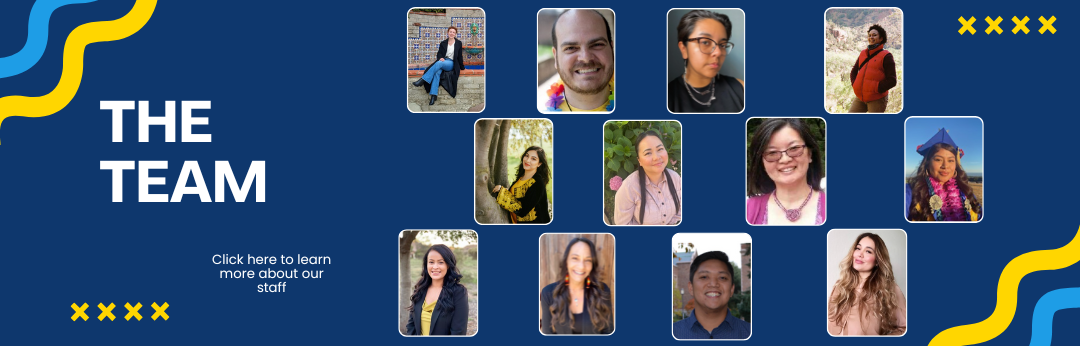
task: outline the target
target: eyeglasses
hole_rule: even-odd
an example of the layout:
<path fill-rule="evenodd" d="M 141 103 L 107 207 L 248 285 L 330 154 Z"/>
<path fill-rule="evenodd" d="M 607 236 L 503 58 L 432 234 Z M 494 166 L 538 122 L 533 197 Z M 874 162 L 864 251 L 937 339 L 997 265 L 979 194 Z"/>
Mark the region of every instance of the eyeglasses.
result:
<path fill-rule="evenodd" d="M 730 42 L 725 42 L 721 44 L 716 41 L 706 37 L 700 37 L 696 38 L 691 38 L 686 41 L 696 41 L 698 45 L 700 52 L 706 54 L 710 54 L 715 51 L 716 47 L 721 46 L 725 48 L 724 54 L 730 53 L 734 46 L 734 44 Z"/>
<path fill-rule="evenodd" d="M 764 155 L 764 160 L 768 162 L 774 162 L 778 161 L 782 158 L 782 154 L 786 155 L 790 158 L 795 158 L 801 156 L 804 152 L 805 145 L 796 145 L 798 146 L 793 146 L 786 150 L 781 151 L 779 150 L 767 151 Z"/>

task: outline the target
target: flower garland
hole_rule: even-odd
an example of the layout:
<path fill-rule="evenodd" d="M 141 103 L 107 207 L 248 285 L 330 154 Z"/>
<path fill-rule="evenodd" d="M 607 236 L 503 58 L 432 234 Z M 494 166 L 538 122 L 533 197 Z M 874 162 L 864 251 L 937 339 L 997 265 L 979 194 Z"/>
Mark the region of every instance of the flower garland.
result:
<path fill-rule="evenodd" d="M 928 177 L 929 189 L 930 195 L 929 205 L 933 212 L 935 219 L 939 221 L 970 221 L 970 215 L 971 207 L 970 202 L 958 187 L 955 177 L 942 184 L 934 179 Z"/>
<path fill-rule="evenodd" d="M 565 100 L 565 86 L 561 80 L 559 80 L 552 84 L 547 92 L 549 99 L 545 104 L 547 111 L 552 111 L 557 112 L 563 110 L 559 107 Z M 613 79 L 609 83 L 609 87 L 608 104 L 606 108 L 607 112 L 612 112 L 615 105 L 614 96 L 614 84 Z"/>

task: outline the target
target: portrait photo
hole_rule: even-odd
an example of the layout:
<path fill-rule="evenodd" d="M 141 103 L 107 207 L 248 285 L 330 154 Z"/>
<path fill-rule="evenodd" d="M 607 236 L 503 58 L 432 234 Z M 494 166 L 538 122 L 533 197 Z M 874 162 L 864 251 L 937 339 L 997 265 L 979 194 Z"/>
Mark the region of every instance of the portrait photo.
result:
<path fill-rule="evenodd" d="M 745 13 L 740 9 L 671 9 L 667 14 L 667 102 L 669 113 L 741 113 L 745 106 Z"/>
<path fill-rule="evenodd" d="M 615 52 L 614 48 L 615 14 L 611 9 L 561 9 L 545 8 L 537 11 L 537 109 L 542 113 L 569 112 L 588 112 L 611 113 L 615 107 L 615 87 L 614 74 Z"/>
<path fill-rule="evenodd" d="M 539 311 L 539 332 L 544 335 L 611 335 L 615 329 L 615 286 L 615 237 L 610 234 L 545 233 L 539 237 L 540 272 L 539 277 L 540 304 Z"/>
<path fill-rule="evenodd" d="M 828 285 L 827 330 L 831 336 L 903 336 L 907 330 L 907 232 L 899 229 L 832 229 L 827 235 L 827 281 Z"/>
<path fill-rule="evenodd" d="M 474 125 L 475 136 L 474 149 L 474 219 L 479 224 L 549 224 L 553 216 L 552 202 L 553 152 L 553 126 L 550 119 L 478 119 Z"/>
<path fill-rule="evenodd" d="M 746 222 L 751 225 L 822 225 L 826 220 L 825 176 L 826 166 L 826 124 L 823 118 L 749 118 L 747 124 Z"/>
<path fill-rule="evenodd" d="M 845 113 L 900 113 L 903 109 L 903 64 L 904 34 L 903 11 L 898 8 L 834 8 L 825 10 L 825 57 L 824 108 L 830 114 Z"/>
<path fill-rule="evenodd" d="M 976 117 L 909 117 L 905 122 L 905 144 L 904 148 L 905 166 L 904 215 L 909 222 L 978 222 L 983 219 L 983 119 Z"/>
<path fill-rule="evenodd" d="M 682 222 L 682 146 L 682 124 L 673 120 L 636 120 L 632 121 L 610 120 L 605 123 L 603 128 L 604 150 L 603 160 L 604 194 L 604 223 L 613 226 L 674 226 Z"/>
<path fill-rule="evenodd" d="M 673 311 L 672 336 L 678 340 L 720 339 L 737 340 L 749 339 L 752 333 L 751 322 L 752 301 L 751 296 L 752 277 L 751 238 L 748 233 L 677 233 L 672 238 L 672 264 L 673 278 L 672 291 Z"/>
<path fill-rule="evenodd" d="M 472 230 L 404 230 L 399 233 L 399 288 L 398 320 L 399 332 L 404 336 L 475 336 L 478 328 L 478 234 Z"/>
<path fill-rule="evenodd" d="M 410 112 L 481 112 L 485 107 L 486 93 L 485 72 L 485 11 L 479 8 L 411 8 L 407 15 L 407 106 Z"/>

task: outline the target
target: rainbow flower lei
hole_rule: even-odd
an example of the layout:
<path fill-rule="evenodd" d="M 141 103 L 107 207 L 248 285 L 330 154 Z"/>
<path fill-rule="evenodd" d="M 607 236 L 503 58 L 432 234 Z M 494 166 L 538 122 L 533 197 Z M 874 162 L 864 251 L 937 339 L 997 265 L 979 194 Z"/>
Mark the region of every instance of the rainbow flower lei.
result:
<path fill-rule="evenodd" d="M 553 111 L 557 112 L 563 110 L 559 107 L 565 100 L 565 86 L 561 80 L 559 80 L 553 83 L 547 92 L 549 99 L 545 104 L 547 111 Z M 609 83 L 609 87 L 608 104 L 606 108 L 607 112 L 612 112 L 615 106 L 614 93 L 614 81 L 613 78 Z"/>

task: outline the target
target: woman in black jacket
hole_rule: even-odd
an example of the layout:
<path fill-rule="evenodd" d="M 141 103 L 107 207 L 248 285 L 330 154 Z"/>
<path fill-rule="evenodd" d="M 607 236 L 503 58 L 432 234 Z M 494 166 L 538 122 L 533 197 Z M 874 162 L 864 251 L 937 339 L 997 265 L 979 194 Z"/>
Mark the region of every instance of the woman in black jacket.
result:
<path fill-rule="evenodd" d="M 497 184 L 492 193 L 500 207 L 508 212 L 511 222 L 515 224 L 522 223 L 547 224 L 551 222 L 548 206 L 547 185 L 551 179 L 551 173 L 545 151 L 541 147 L 533 146 L 527 148 L 521 157 L 521 164 L 517 167 L 516 180 L 509 189 Z"/>
<path fill-rule="evenodd" d="M 438 52 L 436 55 L 437 60 L 430 65 L 425 71 L 421 79 L 411 83 L 418 87 L 422 86 L 428 91 L 431 96 L 429 105 L 434 105 L 437 98 L 438 90 L 438 86 L 442 86 L 448 93 L 452 97 L 456 98 L 456 92 L 459 73 L 464 68 L 463 45 L 461 41 L 456 39 L 457 27 L 450 26 L 447 31 L 448 38 L 440 43 Z"/>
<path fill-rule="evenodd" d="M 569 242 L 561 263 L 560 272 L 564 279 L 544 287 L 541 292 L 541 334 L 610 334 L 614 331 L 613 308 L 610 289 L 600 281 L 599 268 L 600 268 L 599 257 L 594 244 L 586 238 L 574 238 Z"/>
<path fill-rule="evenodd" d="M 452 250 L 447 246 L 439 244 L 430 247 L 423 260 L 424 266 L 420 279 L 415 286 L 411 297 L 412 305 L 407 308 L 409 315 L 409 320 L 406 326 L 407 335 L 465 335 L 467 331 L 469 312 L 467 288 L 458 282 L 463 276 L 456 267 L 456 258 Z"/>

